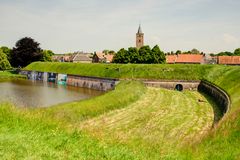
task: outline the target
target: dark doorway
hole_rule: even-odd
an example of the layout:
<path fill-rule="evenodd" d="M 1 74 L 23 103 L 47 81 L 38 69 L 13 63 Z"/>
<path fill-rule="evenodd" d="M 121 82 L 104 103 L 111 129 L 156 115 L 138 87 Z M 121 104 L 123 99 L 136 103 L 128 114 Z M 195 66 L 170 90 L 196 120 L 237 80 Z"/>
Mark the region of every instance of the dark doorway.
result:
<path fill-rule="evenodd" d="M 175 90 L 179 91 L 183 91 L 183 85 L 181 84 L 177 84 L 175 88 Z"/>

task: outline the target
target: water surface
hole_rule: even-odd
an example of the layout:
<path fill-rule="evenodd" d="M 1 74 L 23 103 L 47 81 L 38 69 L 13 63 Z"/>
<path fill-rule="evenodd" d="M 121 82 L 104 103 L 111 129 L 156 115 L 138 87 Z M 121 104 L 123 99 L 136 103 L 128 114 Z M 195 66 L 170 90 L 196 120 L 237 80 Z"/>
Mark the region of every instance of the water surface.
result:
<path fill-rule="evenodd" d="M 23 80 L 13 80 L 15 81 L 1 82 L 0 85 L 0 102 L 10 102 L 20 107 L 45 107 L 57 104 L 62 103 L 81 100 L 96 96 L 103 94 L 103 92 L 89 89 L 85 88 L 81 88 L 69 86 L 64 86 L 51 83 L 37 81 Z"/>

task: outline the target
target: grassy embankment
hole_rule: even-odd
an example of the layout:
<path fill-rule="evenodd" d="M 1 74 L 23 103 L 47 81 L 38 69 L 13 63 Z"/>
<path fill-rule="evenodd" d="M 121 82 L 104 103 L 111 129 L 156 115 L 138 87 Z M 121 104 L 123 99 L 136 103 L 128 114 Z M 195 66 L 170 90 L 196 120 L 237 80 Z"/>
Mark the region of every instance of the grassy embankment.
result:
<path fill-rule="evenodd" d="M 37 158 L 64 159 L 68 158 L 85 159 L 144 159 L 148 157 L 155 159 L 171 156 L 180 156 L 178 149 L 185 143 L 189 143 L 197 137 L 207 132 L 211 127 L 213 119 L 213 112 L 209 103 L 200 103 L 196 100 L 205 98 L 196 92 L 183 92 L 169 91 L 164 89 L 146 88 L 141 84 L 137 82 L 122 82 L 114 91 L 93 99 L 80 102 L 75 102 L 50 108 L 30 111 L 28 110 L 24 111 L 9 107 L 4 104 L 0 107 L 2 116 L 1 117 L 0 138 L 1 154 L 3 158 L 11 159 L 18 158 Z M 136 101 L 141 96 L 145 96 L 140 99 Z M 113 100 L 118 97 L 118 101 Z"/>
<path fill-rule="evenodd" d="M 165 79 L 206 79 L 222 88 L 230 95 L 232 102 L 231 110 L 215 130 L 211 132 L 201 141 L 191 147 L 187 145 L 189 141 L 194 141 L 200 137 L 205 131 L 204 127 L 208 127 L 212 119 L 212 111 L 207 103 L 202 104 L 196 101 L 202 96 L 194 92 L 185 92 L 181 93 L 160 89 L 144 88 L 141 84 L 133 82 L 124 82 L 117 87 L 123 92 L 116 90 L 94 99 L 81 102 L 76 102 L 55 107 L 44 110 L 22 111 L 12 108 L 1 107 L 1 136 L 0 154 L 8 158 L 21 156 L 29 158 L 33 157 L 59 158 L 66 159 L 66 157 L 71 158 L 91 159 L 157 159 L 161 158 L 168 159 L 238 159 L 240 151 L 238 146 L 240 134 L 240 96 L 240 85 L 238 81 L 240 78 L 240 67 L 218 66 L 186 65 L 115 65 L 93 64 L 63 64 L 55 63 L 51 64 L 41 63 L 34 63 L 26 68 L 41 71 L 47 71 L 105 77 L 122 78 L 141 78 L 152 79 L 156 78 Z M 126 100 L 122 103 L 114 100 L 122 100 L 120 97 Z M 112 97 L 115 93 L 115 98 L 109 100 L 108 98 Z M 129 94 L 136 98 L 129 99 Z"/>
<path fill-rule="evenodd" d="M 77 122 L 99 115 L 112 110 L 126 106 L 130 103 L 136 101 L 145 92 L 146 88 L 139 82 L 123 82 L 117 86 L 116 90 L 92 99 L 79 102 L 75 102 L 60 106 L 50 108 L 44 111 L 44 109 L 34 110 L 27 110 L 17 109 L 8 104 L 1 104 L 0 109 L 0 156 L 4 159 L 84 159 L 101 159 L 109 157 L 109 158 L 113 157 L 117 159 L 134 159 L 133 155 L 129 154 L 128 148 L 120 144 L 116 144 L 108 145 L 92 137 L 91 138 L 77 129 Z"/>
<path fill-rule="evenodd" d="M 25 79 L 25 76 L 19 75 L 14 73 L 16 72 L 13 71 L 0 71 L 0 83 L 2 81 L 6 81 L 14 79 Z"/>
<path fill-rule="evenodd" d="M 196 145 L 193 153 L 195 157 L 198 157 L 198 159 L 240 159 L 240 149 L 237 144 L 240 144 L 240 82 L 240 66 L 217 66 L 212 68 L 210 72 L 204 77 L 209 81 L 219 86 L 226 91 L 229 95 L 231 99 L 231 106 L 230 111 L 223 119 L 216 129 L 211 132 L 201 143 Z"/>
<path fill-rule="evenodd" d="M 45 63 L 37 62 L 29 65 L 25 69 L 29 70 L 33 70 L 51 72 L 74 74 L 85 76 L 107 77 L 112 78 L 133 78 L 156 79 L 172 79 L 189 80 L 187 79 L 194 80 L 198 80 L 203 78 L 209 71 L 214 66 L 210 66 L 192 65 L 154 65 L 148 64 L 144 65 L 128 64 L 123 65 L 119 64 L 88 64 L 66 63 Z"/>

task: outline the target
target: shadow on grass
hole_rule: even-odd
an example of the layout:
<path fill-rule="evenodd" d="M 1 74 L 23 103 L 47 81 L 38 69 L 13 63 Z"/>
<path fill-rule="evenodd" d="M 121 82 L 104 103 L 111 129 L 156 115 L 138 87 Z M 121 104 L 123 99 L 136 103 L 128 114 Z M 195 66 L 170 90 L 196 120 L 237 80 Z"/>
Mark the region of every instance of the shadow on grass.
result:
<path fill-rule="evenodd" d="M 211 105 L 213 109 L 214 113 L 214 120 L 212 126 L 213 128 L 217 123 L 218 125 L 218 122 L 222 119 L 224 115 L 222 111 L 218 105 L 214 98 L 205 93 L 201 92 L 200 92 L 207 100 Z"/>

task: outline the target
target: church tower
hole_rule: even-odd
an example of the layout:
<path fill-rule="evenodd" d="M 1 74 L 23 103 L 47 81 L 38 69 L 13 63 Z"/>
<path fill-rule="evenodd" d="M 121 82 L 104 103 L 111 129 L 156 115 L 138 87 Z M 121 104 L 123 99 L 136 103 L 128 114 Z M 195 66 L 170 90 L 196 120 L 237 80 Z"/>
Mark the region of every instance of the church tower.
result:
<path fill-rule="evenodd" d="M 144 33 L 142 32 L 141 25 L 139 25 L 138 32 L 136 34 L 136 46 L 138 49 L 142 47 L 143 45 L 144 47 Z"/>

